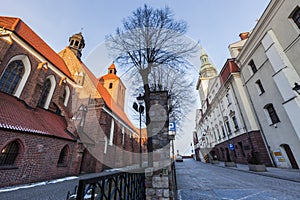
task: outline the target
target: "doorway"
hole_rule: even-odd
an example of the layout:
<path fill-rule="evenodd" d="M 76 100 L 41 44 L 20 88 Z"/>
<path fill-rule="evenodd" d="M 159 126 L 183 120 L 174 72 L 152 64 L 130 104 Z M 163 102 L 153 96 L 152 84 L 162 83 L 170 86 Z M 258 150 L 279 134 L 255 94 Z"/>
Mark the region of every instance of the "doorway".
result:
<path fill-rule="evenodd" d="M 299 167 L 297 163 L 290 147 L 288 144 L 282 144 L 281 147 L 283 147 L 287 155 L 293 169 L 299 169 Z"/>

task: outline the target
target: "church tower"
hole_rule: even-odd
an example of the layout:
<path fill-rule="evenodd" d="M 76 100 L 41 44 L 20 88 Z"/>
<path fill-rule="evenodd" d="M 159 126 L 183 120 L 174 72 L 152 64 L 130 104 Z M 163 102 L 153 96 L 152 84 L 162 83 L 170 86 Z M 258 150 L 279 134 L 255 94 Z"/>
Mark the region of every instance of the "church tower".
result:
<path fill-rule="evenodd" d="M 85 42 L 81 32 L 80 32 L 78 33 L 77 33 L 73 35 L 69 38 L 69 47 L 74 54 L 80 59 L 81 59 L 82 52 L 81 54 L 82 49 L 85 47 Z"/>
<path fill-rule="evenodd" d="M 99 78 L 99 82 L 107 89 L 113 99 L 122 110 L 124 110 L 125 96 L 126 88 L 121 80 L 117 75 L 117 71 L 115 66 L 113 62 L 108 68 L 108 70 L 107 74 Z"/>
<path fill-rule="evenodd" d="M 216 68 L 210 63 L 208 55 L 205 50 L 201 47 L 200 51 L 201 55 L 200 54 L 201 65 L 198 82 L 197 84 L 197 88 L 196 88 L 199 92 L 199 94 L 202 106 L 205 101 L 206 101 L 209 84 L 210 80 L 218 76 L 218 74 Z"/>
<path fill-rule="evenodd" d="M 217 71 L 215 67 L 211 64 L 208 58 L 208 56 L 204 49 L 201 46 L 201 52 L 200 59 L 202 64 L 200 70 L 200 77 L 203 78 L 211 78 L 217 76 Z"/>

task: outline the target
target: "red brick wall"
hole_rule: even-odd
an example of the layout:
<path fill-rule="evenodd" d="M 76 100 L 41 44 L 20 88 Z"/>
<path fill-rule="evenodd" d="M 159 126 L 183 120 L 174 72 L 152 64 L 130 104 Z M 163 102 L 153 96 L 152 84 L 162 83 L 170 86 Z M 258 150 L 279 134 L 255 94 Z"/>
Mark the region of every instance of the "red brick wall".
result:
<path fill-rule="evenodd" d="M 230 139 L 230 143 L 234 144 L 235 148 L 235 153 L 232 151 L 230 151 L 231 157 L 232 160 L 238 163 L 247 164 L 248 164 L 247 158 L 251 155 L 251 144 L 247 134 L 245 133 L 243 134 L 238 136 Z M 269 157 L 268 152 L 267 150 L 260 132 L 258 131 L 253 131 L 248 133 L 251 139 L 254 151 L 259 153 L 259 158 L 261 162 L 268 166 L 272 166 L 272 163 Z M 226 147 L 228 150 L 228 146 L 229 142 L 227 141 L 226 141 L 215 146 L 211 151 L 212 155 L 216 154 L 218 158 L 218 160 L 222 161 L 226 161 Z M 225 149 L 224 150 L 224 157 L 222 154 L 221 148 Z M 241 147 L 240 143 L 243 147 L 243 151 Z M 244 149 L 244 155 L 243 152 Z"/>
<path fill-rule="evenodd" d="M 77 152 L 74 147 L 76 145 L 75 141 L 66 140 L 57 138 L 34 134 L 8 131 L 4 130 L 0 130 L 1 137 L 0 138 L 0 149 L 3 149 L 8 143 L 17 139 L 21 142 L 22 147 L 15 163 L 16 168 L 10 169 L 0 168 L 0 187 L 1 187 L 40 181 L 47 180 L 69 176 L 77 174 L 78 169 L 75 168 L 79 166 L 76 162 Z M 65 145 L 69 145 L 69 152 L 67 164 L 66 166 L 62 167 L 57 166 L 59 156 L 62 149 Z"/>
<path fill-rule="evenodd" d="M 59 96 L 61 96 L 63 91 L 59 86 L 59 82 L 61 77 L 56 74 L 50 69 L 45 71 L 43 70 L 37 69 L 39 63 L 42 63 L 39 60 L 24 49 L 15 42 L 13 42 L 10 46 L 4 41 L 0 39 L 0 47 L 5 48 L 0 53 L 0 58 L 2 58 L 0 65 L 0 77 L 2 73 L 10 60 L 10 59 L 18 55 L 26 55 L 30 61 L 31 67 L 31 71 L 24 88 L 21 94 L 20 99 L 24 100 L 28 105 L 32 107 L 36 107 L 40 98 L 43 84 L 47 76 L 54 75 L 56 80 L 56 87 L 52 99 L 57 104 L 59 100 Z M 72 104 L 71 97 L 69 97 L 68 112 L 72 111 L 71 110 L 71 102 Z M 56 107 L 55 108 L 52 103 L 49 108 L 50 110 L 55 111 Z M 70 89 L 70 95 L 72 95 L 72 89 L 71 85 L 68 85 Z"/>

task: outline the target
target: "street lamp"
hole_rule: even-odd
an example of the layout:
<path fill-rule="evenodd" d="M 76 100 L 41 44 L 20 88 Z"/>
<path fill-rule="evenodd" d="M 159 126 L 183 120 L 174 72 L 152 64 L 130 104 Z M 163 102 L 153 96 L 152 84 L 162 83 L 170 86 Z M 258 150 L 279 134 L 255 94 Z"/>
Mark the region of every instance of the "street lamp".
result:
<path fill-rule="evenodd" d="M 140 93 L 139 95 L 136 99 L 138 103 L 134 102 L 133 105 L 134 110 L 138 112 L 139 112 L 139 132 L 140 136 L 139 140 L 140 148 L 140 167 L 142 167 L 142 146 L 141 141 L 142 143 L 141 137 L 142 139 L 141 126 L 141 115 L 143 114 L 144 110 L 144 106 L 142 105 L 144 102 L 144 96 L 140 96 L 142 95 Z"/>
<path fill-rule="evenodd" d="M 300 95 L 300 85 L 296 82 L 295 81 L 294 85 L 295 86 L 291 89 L 295 91 Z"/>

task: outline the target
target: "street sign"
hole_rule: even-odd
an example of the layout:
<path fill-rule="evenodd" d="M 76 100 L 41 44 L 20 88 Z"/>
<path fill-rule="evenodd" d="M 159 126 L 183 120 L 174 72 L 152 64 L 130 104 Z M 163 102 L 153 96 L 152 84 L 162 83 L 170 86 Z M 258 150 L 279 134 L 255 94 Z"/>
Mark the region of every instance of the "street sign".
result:
<path fill-rule="evenodd" d="M 234 145 L 230 143 L 231 144 L 228 144 L 229 149 L 233 151 L 234 149 Z"/>
<path fill-rule="evenodd" d="M 176 123 L 174 122 L 170 122 L 169 125 L 169 131 L 176 131 Z"/>

